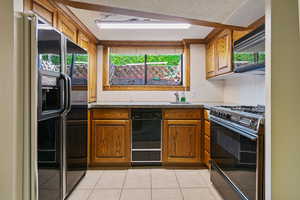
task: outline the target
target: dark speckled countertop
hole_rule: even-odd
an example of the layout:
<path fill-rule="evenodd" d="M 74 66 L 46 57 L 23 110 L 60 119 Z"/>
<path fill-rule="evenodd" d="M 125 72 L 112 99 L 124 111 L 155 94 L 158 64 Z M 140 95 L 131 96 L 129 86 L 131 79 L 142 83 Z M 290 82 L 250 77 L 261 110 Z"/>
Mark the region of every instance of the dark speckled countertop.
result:
<path fill-rule="evenodd" d="M 202 108 L 211 109 L 209 108 L 213 106 L 224 105 L 232 105 L 232 103 L 216 102 L 191 102 L 187 104 L 176 104 L 168 102 L 97 102 L 95 103 L 90 103 L 89 106 L 90 109 L 95 108 Z"/>

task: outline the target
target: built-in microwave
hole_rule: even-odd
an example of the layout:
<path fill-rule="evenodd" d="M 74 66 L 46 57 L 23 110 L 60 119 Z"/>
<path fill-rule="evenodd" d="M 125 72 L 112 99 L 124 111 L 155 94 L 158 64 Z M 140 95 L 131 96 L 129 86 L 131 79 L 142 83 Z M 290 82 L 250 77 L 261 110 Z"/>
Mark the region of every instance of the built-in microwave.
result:
<path fill-rule="evenodd" d="M 234 73 L 254 72 L 258 74 L 264 74 L 265 68 L 265 25 L 262 25 L 256 29 L 238 40 L 234 42 L 233 55 Z"/>

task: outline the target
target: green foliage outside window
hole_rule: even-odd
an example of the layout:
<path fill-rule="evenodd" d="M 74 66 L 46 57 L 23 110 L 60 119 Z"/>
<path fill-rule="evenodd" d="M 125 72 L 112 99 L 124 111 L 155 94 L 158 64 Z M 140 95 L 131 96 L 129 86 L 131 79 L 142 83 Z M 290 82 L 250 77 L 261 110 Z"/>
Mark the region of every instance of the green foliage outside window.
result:
<path fill-rule="evenodd" d="M 145 55 L 127 55 L 111 54 L 110 57 L 110 61 L 112 65 L 119 66 L 123 66 L 129 64 L 145 63 Z M 166 62 L 166 63 L 162 65 L 170 66 L 176 66 L 180 64 L 181 60 L 181 55 L 179 54 L 177 55 L 147 55 L 147 63 L 156 62 Z M 160 66 L 163 64 L 159 64 Z"/>

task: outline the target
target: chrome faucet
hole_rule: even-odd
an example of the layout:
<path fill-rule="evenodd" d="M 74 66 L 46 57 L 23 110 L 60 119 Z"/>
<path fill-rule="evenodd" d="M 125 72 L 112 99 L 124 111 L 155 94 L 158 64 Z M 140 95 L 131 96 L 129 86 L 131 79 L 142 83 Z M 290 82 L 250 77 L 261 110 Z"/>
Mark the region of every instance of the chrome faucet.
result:
<path fill-rule="evenodd" d="M 180 93 L 176 92 L 174 94 L 176 98 L 176 103 L 179 103 L 180 99 L 179 98 L 179 94 Z"/>

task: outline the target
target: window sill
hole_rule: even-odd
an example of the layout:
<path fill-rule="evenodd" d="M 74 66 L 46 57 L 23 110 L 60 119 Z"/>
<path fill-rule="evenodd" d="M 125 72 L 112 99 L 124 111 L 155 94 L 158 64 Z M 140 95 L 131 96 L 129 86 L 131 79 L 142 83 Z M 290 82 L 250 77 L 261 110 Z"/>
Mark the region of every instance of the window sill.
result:
<path fill-rule="evenodd" d="M 189 87 L 181 86 L 168 86 L 150 85 L 145 86 L 141 85 L 122 85 L 120 86 L 103 86 L 103 91 L 189 91 L 190 89 Z"/>

